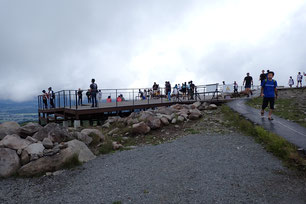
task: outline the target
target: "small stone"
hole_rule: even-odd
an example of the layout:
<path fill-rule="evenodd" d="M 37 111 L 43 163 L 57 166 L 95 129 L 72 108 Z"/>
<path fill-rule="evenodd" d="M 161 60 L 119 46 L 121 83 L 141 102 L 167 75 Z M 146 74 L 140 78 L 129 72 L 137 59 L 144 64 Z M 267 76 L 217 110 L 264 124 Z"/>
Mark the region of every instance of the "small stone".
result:
<path fill-rule="evenodd" d="M 49 149 L 53 148 L 53 144 L 51 140 L 48 138 L 44 138 L 42 142 L 43 146 L 48 149 Z"/>
<path fill-rule="evenodd" d="M 172 124 L 176 124 L 177 122 L 176 118 L 173 118 L 171 122 Z"/>
<path fill-rule="evenodd" d="M 34 138 L 30 136 L 29 136 L 25 138 L 27 139 L 26 140 L 30 141 L 32 143 L 37 143 L 39 141 Z"/>

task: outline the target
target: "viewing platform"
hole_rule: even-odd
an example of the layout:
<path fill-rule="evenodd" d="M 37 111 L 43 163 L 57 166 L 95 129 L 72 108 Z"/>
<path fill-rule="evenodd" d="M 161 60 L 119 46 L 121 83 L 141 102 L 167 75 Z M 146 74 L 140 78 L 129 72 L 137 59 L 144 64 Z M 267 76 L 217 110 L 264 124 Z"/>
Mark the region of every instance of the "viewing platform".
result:
<path fill-rule="evenodd" d="M 92 107 L 86 95 L 86 89 L 82 93 L 82 106 L 78 102 L 79 98 L 77 90 L 64 90 L 55 92 L 55 101 L 54 99 L 55 108 L 50 108 L 50 104 L 48 100 L 48 108 L 45 108 L 43 102 L 43 95 L 38 95 L 38 115 L 40 124 L 46 124 L 50 122 L 55 122 L 70 121 L 73 123 L 76 121 L 80 122 L 85 120 L 94 121 L 102 121 L 111 115 L 124 115 L 134 111 L 138 111 L 165 106 L 170 106 L 174 104 L 191 104 L 197 101 L 213 103 L 223 103 L 234 99 L 225 95 L 223 85 L 214 84 L 197 86 L 193 94 L 188 92 L 185 96 L 180 91 L 178 95 L 172 95 L 170 100 L 166 97 L 164 88 L 159 88 L 158 91 L 149 93 L 145 97 L 145 99 L 140 98 L 139 91 L 139 88 L 129 89 L 99 89 L 101 92 L 101 96 L 100 101 L 97 94 L 98 107 Z M 123 101 L 119 102 L 115 99 L 120 95 L 124 97 Z M 110 96 L 113 101 L 108 103 L 106 100 Z M 244 90 L 242 87 L 238 87 L 240 92 Z M 140 90 L 150 90 L 147 88 L 141 88 Z"/>

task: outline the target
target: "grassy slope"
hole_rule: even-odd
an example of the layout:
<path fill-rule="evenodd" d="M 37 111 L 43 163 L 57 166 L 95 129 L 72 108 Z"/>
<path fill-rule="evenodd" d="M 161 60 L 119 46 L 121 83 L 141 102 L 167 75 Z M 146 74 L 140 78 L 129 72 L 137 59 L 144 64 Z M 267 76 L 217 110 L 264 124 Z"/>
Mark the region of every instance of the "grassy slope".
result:
<path fill-rule="evenodd" d="M 306 123 L 305 119 L 306 117 L 304 113 L 304 111 L 301 106 L 297 105 L 295 98 L 288 99 L 284 98 L 281 98 L 276 100 L 276 102 L 274 114 L 280 117 L 297 123 L 305 127 L 306 127 Z M 259 98 L 255 98 L 248 100 L 247 104 L 254 108 L 261 109 L 262 101 L 262 97 L 257 97 Z"/>

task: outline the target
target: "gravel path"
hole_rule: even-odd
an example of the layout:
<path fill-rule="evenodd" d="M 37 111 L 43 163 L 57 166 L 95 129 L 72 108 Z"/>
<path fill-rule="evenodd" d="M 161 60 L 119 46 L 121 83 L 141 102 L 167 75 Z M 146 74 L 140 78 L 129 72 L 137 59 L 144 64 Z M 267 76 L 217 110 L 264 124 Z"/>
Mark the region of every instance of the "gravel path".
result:
<path fill-rule="evenodd" d="M 0 203 L 112 203 L 117 200 L 126 203 L 306 203 L 306 178 L 295 175 L 296 173 L 285 168 L 278 159 L 265 151 L 262 146 L 254 142 L 253 138 L 234 133 L 230 135 L 193 135 L 180 138 L 172 142 L 154 146 L 149 145 L 137 148 L 133 150 L 118 152 L 114 154 L 102 156 L 74 170 L 66 171 L 57 176 L 53 176 L 28 179 L 10 179 L 0 180 Z"/>

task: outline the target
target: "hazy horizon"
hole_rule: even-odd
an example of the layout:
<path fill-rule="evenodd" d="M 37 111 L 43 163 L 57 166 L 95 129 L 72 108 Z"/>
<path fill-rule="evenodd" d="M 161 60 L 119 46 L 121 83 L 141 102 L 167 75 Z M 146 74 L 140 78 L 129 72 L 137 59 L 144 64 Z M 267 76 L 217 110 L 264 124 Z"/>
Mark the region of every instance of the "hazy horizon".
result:
<path fill-rule="evenodd" d="M 240 86 L 246 73 L 250 71 L 256 85 L 262 69 L 275 71 L 275 78 L 280 85 L 286 85 L 290 75 L 295 79 L 298 71 L 306 71 L 306 43 L 304 39 L 306 31 L 306 2 L 302 0 L 283 1 L 271 0 L 195 0 L 187 1 L 183 0 L 151 1 L 132 0 L 128 1 L 118 0 L 108 1 L 91 0 L 87 1 L 73 0 L 61 1 L 57 0 L 49 1 L 30 0 L 26 1 L 4 0 L 0 2 L 0 23 L 2 30 L 0 34 L 0 100 L 26 101 L 33 98 L 51 85 L 55 90 L 85 88 L 89 86 L 91 78 L 95 78 L 100 88 L 118 88 L 151 87 L 154 81 L 162 85 L 169 80 L 172 85 L 192 80 L 197 84 L 221 83 L 237 81 Z"/>

